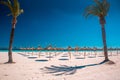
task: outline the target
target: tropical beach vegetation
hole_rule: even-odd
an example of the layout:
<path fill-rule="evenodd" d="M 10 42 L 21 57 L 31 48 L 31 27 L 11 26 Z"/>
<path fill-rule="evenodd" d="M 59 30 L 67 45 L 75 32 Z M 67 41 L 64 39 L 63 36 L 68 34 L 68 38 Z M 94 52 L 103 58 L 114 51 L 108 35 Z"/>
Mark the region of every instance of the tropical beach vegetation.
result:
<path fill-rule="evenodd" d="M 17 17 L 22 13 L 23 13 L 23 9 L 20 8 L 20 4 L 19 4 L 18 0 L 10 0 L 12 1 L 8 0 L 7 1 L 1 0 L 0 3 L 1 4 L 2 4 L 8 7 L 10 11 L 10 15 L 9 13 L 8 16 L 12 16 L 13 17 L 12 20 L 12 26 L 10 36 L 9 49 L 8 54 L 9 60 L 8 58 L 8 63 L 15 63 L 13 62 L 12 53 L 12 46 L 14 38 L 14 33 L 17 21 Z"/>
<path fill-rule="evenodd" d="M 106 22 L 105 17 L 107 16 L 110 6 L 109 2 L 106 0 L 101 0 L 103 1 L 98 0 L 94 0 L 94 2 L 95 4 L 88 6 L 85 11 L 85 15 L 86 17 L 90 15 L 93 15 L 99 17 L 99 21 L 101 26 L 102 33 L 102 37 L 104 50 L 104 54 L 105 58 L 104 62 L 110 61 L 108 57 L 107 45 L 106 41 L 106 37 L 105 26 Z"/>

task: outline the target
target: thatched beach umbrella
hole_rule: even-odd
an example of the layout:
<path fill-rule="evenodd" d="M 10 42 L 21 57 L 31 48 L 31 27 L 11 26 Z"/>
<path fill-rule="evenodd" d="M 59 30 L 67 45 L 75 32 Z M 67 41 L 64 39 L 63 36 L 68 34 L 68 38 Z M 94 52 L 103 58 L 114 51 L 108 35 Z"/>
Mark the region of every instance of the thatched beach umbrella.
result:
<path fill-rule="evenodd" d="M 42 49 L 39 45 L 37 49 L 38 51 L 42 50 Z M 40 53 L 39 51 L 38 57 L 40 58 L 41 51 Z"/>
<path fill-rule="evenodd" d="M 93 49 L 95 54 L 95 58 L 97 54 L 96 49 L 97 51 L 97 49 L 95 46 Z"/>
<path fill-rule="evenodd" d="M 50 50 L 52 50 L 53 49 L 51 45 L 49 45 L 47 49 Z"/>
<path fill-rule="evenodd" d="M 69 57 L 71 60 L 71 52 L 70 51 L 72 50 L 71 46 L 68 46 L 67 50 L 68 50 Z"/>
<path fill-rule="evenodd" d="M 26 47 L 25 50 L 25 54 L 28 55 L 29 54 L 28 50 L 30 49 Z"/>
<path fill-rule="evenodd" d="M 32 52 L 32 57 L 33 55 L 33 53 L 34 47 L 31 48 Z"/>
<path fill-rule="evenodd" d="M 85 59 L 86 57 L 86 53 L 87 47 L 84 47 L 83 49 L 84 51 L 84 55 L 83 53 Z"/>
<path fill-rule="evenodd" d="M 111 54 L 109 55 L 111 56 L 113 55 L 112 51 L 114 49 L 112 47 L 109 49 Z"/>
<path fill-rule="evenodd" d="M 74 50 L 76 51 L 77 54 L 79 50 L 79 47 L 77 45 Z"/>
<path fill-rule="evenodd" d="M 47 49 L 48 50 L 50 51 L 53 50 L 52 45 L 49 45 Z M 49 60 L 51 60 L 51 52 L 49 52 Z"/>
<path fill-rule="evenodd" d="M 69 51 L 72 50 L 71 46 L 68 46 L 67 50 Z"/>
<path fill-rule="evenodd" d="M 26 56 L 26 48 L 23 48 L 24 53 Z"/>
<path fill-rule="evenodd" d="M 55 55 L 56 57 L 57 55 L 56 53 L 57 49 L 55 46 L 54 49 L 55 53 L 54 51 Z"/>
<path fill-rule="evenodd" d="M 116 48 L 117 52 L 117 56 L 119 53 L 119 48 Z"/>
<path fill-rule="evenodd" d="M 30 48 L 28 47 L 25 49 L 27 50 L 27 54 L 31 54 L 29 52 Z"/>
<path fill-rule="evenodd" d="M 78 51 L 79 49 L 79 47 L 77 45 L 75 48 L 75 51 Z"/>

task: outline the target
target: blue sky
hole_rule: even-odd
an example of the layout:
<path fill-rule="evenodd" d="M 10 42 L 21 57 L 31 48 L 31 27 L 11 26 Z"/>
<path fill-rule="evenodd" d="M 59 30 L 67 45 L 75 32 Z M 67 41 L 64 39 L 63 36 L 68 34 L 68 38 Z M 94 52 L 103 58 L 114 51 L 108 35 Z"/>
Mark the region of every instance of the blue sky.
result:
<path fill-rule="evenodd" d="M 84 9 L 94 1 L 90 0 L 35 0 L 37 1 L 32 0 L 26 1 L 28 0 L 19 0 L 22 9 L 23 8 L 24 9 L 24 13 L 19 16 L 18 19 L 16 27 L 14 41 L 13 46 L 16 47 L 37 47 L 38 45 L 42 45 L 40 46 L 44 47 L 50 44 L 54 46 L 63 47 L 71 46 L 73 47 L 78 46 L 82 47 L 85 46 L 92 47 L 96 46 L 98 47 L 102 47 L 103 43 L 102 45 L 101 27 L 99 23 L 99 19 L 96 17 L 89 17 L 86 19 L 83 15 Z M 120 0 L 107 0 L 109 1 L 111 5 L 110 10 L 108 14 L 108 16 L 106 16 L 106 25 L 107 45 L 110 47 L 120 47 L 120 35 L 119 37 L 120 31 L 120 23 L 119 25 L 120 17 L 120 11 L 119 6 Z M 1 5 L 0 6 L 0 47 L 8 47 L 9 43 L 9 39 L 11 27 L 11 21 L 12 17 L 5 16 L 9 13 L 9 9 L 8 8 Z"/>

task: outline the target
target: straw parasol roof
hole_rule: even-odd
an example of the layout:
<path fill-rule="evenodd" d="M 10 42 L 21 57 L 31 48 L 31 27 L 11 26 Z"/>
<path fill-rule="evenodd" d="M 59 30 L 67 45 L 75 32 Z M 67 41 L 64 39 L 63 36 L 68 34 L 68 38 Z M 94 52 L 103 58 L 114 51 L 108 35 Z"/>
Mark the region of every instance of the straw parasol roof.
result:
<path fill-rule="evenodd" d="M 52 45 L 50 45 L 46 48 L 49 50 L 52 50 L 52 48 L 53 50 Z"/>
<path fill-rule="evenodd" d="M 71 46 L 68 46 L 67 50 L 72 50 Z"/>
<path fill-rule="evenodd" d="M 42 50 L 42 47 L 40 46 L 38 46 L 37 50 Z"/>
<path fill-rule="evenodd" d="M 79 49 L 78 45 L 77 47 L 76 45 L 75 50 L 78 51 Z"/>

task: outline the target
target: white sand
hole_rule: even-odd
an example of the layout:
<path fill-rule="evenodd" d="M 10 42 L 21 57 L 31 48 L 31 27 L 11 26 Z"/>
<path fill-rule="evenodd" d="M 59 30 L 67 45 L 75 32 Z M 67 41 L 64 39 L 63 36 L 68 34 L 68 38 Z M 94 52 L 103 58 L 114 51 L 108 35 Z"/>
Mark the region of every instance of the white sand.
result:
<path fill-rule="evenodd" d="M 50 59 L 45 57 L 47 57 L 43 51 L 42 56 L 39 57 L 41 58 L 30 59 L 24 56 L 17 53 L 13 53 L 13 58 L 16 63 L 14 64 L 3 64 L 8 61 L 8 56 L 6 52 L 0 52 L 0 80 L 120 80 L 120 54 L 117 56 L 109 56 L 110 60 L 114 61 L 117 64 L 112 65 L 104 64 L 92 66 L 83 66 L 86 65 L 95 64 L 99 63 L 104 60 L 104 57 L 98 57 L 98 54 L 96 58 L 90 58 L 86 57 L 85 59 L 77 59 L 75 58 L 80 58 L 84 56 L 81 56 L 77 53 L 73 55 L 72 55 L 70 60 L 58 60 L 61 59 L 69 59 L 69 57 L 64 57 L 69 54 L 65 53 L 67 52 L 61 53 L 57 56 L 56 57 L 51 53 L 52 56 L 54 56 L 54 58 L 52 58 L 49 60 Z M 46 59 L 50 61 L 44 62 L 40 62 L 34 61 L 37 59 Z M 45 72 L 50 72 L 54 70 L 55 71 L 57 72 L 51 73 L 47 73 Z M 35 57 L 38 53 L 34 53 Z M 54 74 L 59 74 L 59 73 L 61 74 L 57 76 Z M 80 68 L 75 68 L 75 66 L 79 67 Z M 69 74 L 73 72 L 73 74 Z M 48 67 L 50 68 L 45 68 Z"/>

